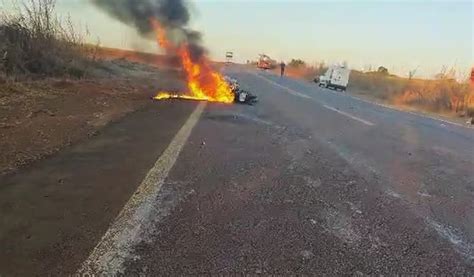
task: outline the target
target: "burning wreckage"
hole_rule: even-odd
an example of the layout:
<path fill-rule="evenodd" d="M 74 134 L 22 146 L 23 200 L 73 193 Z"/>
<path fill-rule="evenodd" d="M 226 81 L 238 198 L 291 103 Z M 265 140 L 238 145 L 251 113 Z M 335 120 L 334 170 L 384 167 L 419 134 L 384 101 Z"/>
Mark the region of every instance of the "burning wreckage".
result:
<path fill-rule="evenodd" d="M 254 95 L 247 91 L 240 88 L 240 85 L 237 80 L 234 79 L 228 76 L 225 76 L 224 78 L 228 84 L 235 96 L 234 101 L 236 103 L 247 104 L 251 105 L 256 102 L 258 101 L 258 99 L 256 95 Z"/>
<path fill-rule="evenodd" d="M 224 76 L 213 68 L 212 63 L 202 42 L 200 33 L 189 26 L 191 15 L 185 0 L 141 0 L 139 6 L 136 0 L 122 0 L 118 1 L 104 0 L 91 0 L 95 5 L 108 13 L 115 18 L 134 28 L 142 35 L 147 38 L 155 38 L 164 54 L 178 61 L 184 74 L 187 88 L 186 94 L 159 91 L 153 99 L 157 100 L 174 99 L 180 99 L 227 103 L 243 103 L 252 104 L 257 100 L 256 96 L 240 88 L 236 80 Z"/>
<path fill-rule="evenodd" d="M 234 95 L 233 103 L 245 104 L 252 105 L 258 101 L 258 97 L 255 95 L 241 88 L 237 80 L 228 76 L 224 76 L 224 79 L 230 89 Z M 209 99 L 192 96 L 185 94 L 172 93 L 164 92 L 160 92 L 152 98 L 155 100 L 164 100 L 171 99 L 186 100 L 207 101 L 216 102 L 218 101 L 213 101 Z"/>

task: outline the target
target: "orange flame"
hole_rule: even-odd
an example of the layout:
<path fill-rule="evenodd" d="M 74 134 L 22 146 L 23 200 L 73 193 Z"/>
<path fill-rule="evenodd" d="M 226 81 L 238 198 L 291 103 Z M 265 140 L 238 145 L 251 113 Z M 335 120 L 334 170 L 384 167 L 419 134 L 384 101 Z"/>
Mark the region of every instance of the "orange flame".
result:
<path fill-rule="evenodd" d="M 156 33 L 157 39 L 158 42 L 161 47 L 167 50 L 171 49 L 171 46 L 169 42 L 166 37 L 166 31 L 161 26 L 159 22 L 155 20 L 151 20 L 151 23 Z"/>
<path fill-rule="evenodd" d="M 184 94 L 175 94 L 161 91 L 153 98 L 157 100 L 170 99 L 181 99 L 198 100 L 214 102 L 231 103 L 234 101 L 234 94 L 228 84 L 220 73 L 212 69 L 209 59 L 205 56 L 200 57 L 199 61 L 193 61 L 187 44 L 183 43 L 177 46 L 167 39 L 166 31 L 157 20 L 153 19 L 152 18 L 151 23 L 155 31 L 159 45 L 169 53 L 174 53 L 178 55 L 180 59 L 182 67 L 186 75 L 188 93 Z"/>

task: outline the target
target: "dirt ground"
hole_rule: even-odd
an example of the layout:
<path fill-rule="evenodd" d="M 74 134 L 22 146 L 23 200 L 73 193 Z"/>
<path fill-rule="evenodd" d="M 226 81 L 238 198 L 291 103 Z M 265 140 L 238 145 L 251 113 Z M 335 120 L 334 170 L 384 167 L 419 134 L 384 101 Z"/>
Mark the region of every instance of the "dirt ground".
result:
<path fill-rule="evenodd" d="M 97 68 L 93 68 L 93 77 L 81 80 L 57 79 L 32 80 L 19 82 L 0 80 L 0 175 L 10 173 L 35 161 L 50 155 L 76 142 L 92 136 L 101 128 L 107 124 L 122 117 L 126 114 L 141 108 L 145 104 L 151 101 L 150 97 L 160 89 L 177 90 L 182 87 L 178 74 L 171 69 L 163 69 L 122 59 L 103 60 Z"/>

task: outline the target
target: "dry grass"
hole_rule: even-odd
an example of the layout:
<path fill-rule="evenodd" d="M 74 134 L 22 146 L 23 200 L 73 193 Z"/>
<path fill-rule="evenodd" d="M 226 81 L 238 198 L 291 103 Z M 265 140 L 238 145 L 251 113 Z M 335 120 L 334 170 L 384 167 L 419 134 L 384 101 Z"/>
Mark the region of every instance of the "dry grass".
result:
<path fill-rule="evenodd" d="M 393 96 L 399 94 L 407 86 L 408 80 L 394 76 L 388 75 L 384 75 L 376 73 L 365 73 L 358 71 L 353 70 L 350 75 L 350 79 L 348 87 L 352 91 L 361 94 L 365 94 L 382 100 L 387 101 Z"/>
<path fill-rule="evenodd" d="M 349 84 L 351 91 L 384 101 L 391 104 L 402 106 L 407 106 L 431 112 L 447 114 L 455 114 L 461 116 L 474 116 L 474 94 L 473 87 L 468 81 L 464 82 L 459 82 L 451 78 L 441 78 L 436 80 L 414 79 L 403 78 L 391 75 L 386 75 L 375 73 L 364 73 L 357 71 L 352 71 Z"/>
<path fill-rule="evenodd" d="M 327 70 L 327 66 L 323 63 L 320 63 L 313 66 L 304 65 L 294 66 L 290 65 L 286 66 L 285 71 L 285 75 L 293 78 L 304 79 L 302 80 L 312 81 L 318 76 L 323 74 Z M 278 66 L 277 68 L 273 70 L 275 72 L 280 75 L 280 67 Z"/>
<path fill-rule="evenodd" d="M 471 114 L 474 107 L 474 94 L 468 83 L 459 83 L 454 80 L 415 80 L 408 83 L 402 94 L 398 95 L 393 98 L 394 104 L 405 104 L 424 108 L 436 112 L 453 112 L 464 115 L 468 113 Z"/>
<path fill-rule="evenodd" d="M 146 64 L 153 66 L 164 67 L 179 67 L 179 63 L 177 63 L 175 58 L 164 55 L 149 53 L 120 49 L 113 48 L 103 47 L 98 48 L 94 46 L 90 46 L 94 49 L 95 48 L 96 57 L 105 60 L 124 59 L 128 61 L 139 63 Z"/>
<path fill-rule="evenodd" d="M 85 51 L 92 49 L 84 47 L 82 36 L 75 31 L 69 18 L 62 20 L 55 15 L 55 0 L 29 0 L 17 4 L 13 13 L 0 13 L 0 71 L 5 75 L 17 77 L 26 75 L 53 76 L 62 76 L 83 77 L 86 73 L 88 68 L 93 60 Z"/>
<path fill-rule="evenodd" d="M 452 76 L 455 71 L 445 69 L 437 75 L 436 80 L 402 78 L 398 76 L 377 72 L 364 72 L 353 70 L 350 75 L 349 88 L 351 92 L 394 105 L 417 109 L 429 112 L 460 116 L 474 117 L 474 80 L 470 81 L 460 82 L 456 81 Z M 324 74 L 327 68 L 323 63 L 312 66 L 308 66 L 304 64 L 297 66 L 286 66 L 285 74 L 290 77 L 313 81 L 315 77 Z M 273 71 L 278 74 L 280 69 L 278 68 Z"/>

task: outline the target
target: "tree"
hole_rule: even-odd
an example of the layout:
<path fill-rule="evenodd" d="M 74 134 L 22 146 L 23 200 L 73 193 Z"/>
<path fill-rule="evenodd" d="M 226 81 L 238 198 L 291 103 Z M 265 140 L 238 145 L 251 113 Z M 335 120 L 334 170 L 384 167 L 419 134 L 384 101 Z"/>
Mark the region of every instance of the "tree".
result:
<path fill-rule="evenodd" d="M 388 69 L 382 66 L 379 66 L 378 70 L 377 68 L 377 72 L 383 75 L 387 75 L 389 74 Z"/>
<path fill-rule="evenodd" d="M 409 70 L 409 75 L 408 73 L 409 79 L 412 79 L 415 75 L 419 67 L 418 65 L 415 69 L 411 70 Z"/>
<path fill-rule="evenodd" d="M 293 59 L 289 62 L 289 66 L 294 67 L 296 67 L 305 66 L 305 62 L 303 60 L 299 59 Z"/>

